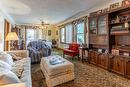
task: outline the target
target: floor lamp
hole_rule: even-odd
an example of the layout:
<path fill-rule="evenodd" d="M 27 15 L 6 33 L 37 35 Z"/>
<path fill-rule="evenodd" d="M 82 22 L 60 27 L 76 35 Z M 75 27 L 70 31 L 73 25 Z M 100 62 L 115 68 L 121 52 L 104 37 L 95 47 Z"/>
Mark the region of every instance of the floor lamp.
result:
<path fill-rule="evenodd" d="M 17 36 L 16 32 L 9 32 L 6 37 L 5 41 L 10 41 L 10 50 L 13 50 L 14 48 L 14 44 L 13 46 L 14 42 L 14 41 L 19 40 L 18 35 Z"/>

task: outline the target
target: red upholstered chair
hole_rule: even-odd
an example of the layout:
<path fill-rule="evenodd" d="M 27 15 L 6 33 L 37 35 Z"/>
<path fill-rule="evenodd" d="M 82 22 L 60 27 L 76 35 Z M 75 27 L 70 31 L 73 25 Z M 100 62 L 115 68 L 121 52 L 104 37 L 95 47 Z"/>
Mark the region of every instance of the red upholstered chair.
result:
<path fill-rule="evenodd" d="M 73 57 L 78 56 L 79 58 L 79 47 L 80 45 L 75 43 L 71 43 L 70 45 L 69 43 L 69 48 L 67 48 L 63 50 L 63 58 L 64 56 L 64 55 L 68 55 Z"/>

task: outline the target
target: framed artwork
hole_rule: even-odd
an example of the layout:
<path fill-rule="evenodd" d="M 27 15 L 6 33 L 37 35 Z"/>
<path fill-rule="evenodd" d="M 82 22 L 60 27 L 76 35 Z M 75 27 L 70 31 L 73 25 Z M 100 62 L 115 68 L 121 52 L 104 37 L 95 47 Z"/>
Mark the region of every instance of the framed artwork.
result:
<path fill-rule="evenodd" d="M 58 29 L 56 32 L 56 35 L 58 35 Z"/>
<path fill-rule="evenodd" d="M 48 36 L 51 36 L 51 30 L 48 30 Z"/>
<path fill-rule="evenodd" d="M 125 7 L 130 6 L 130 0 L 123 0 L 122 2 L 122 6 Z"/>
<path fill-rule="evenodd" d="M 117 3 L 111 4 L 110 6 L 110 10 L 116 9 L 120 7 L 120 3 L 119 2 Z"/>

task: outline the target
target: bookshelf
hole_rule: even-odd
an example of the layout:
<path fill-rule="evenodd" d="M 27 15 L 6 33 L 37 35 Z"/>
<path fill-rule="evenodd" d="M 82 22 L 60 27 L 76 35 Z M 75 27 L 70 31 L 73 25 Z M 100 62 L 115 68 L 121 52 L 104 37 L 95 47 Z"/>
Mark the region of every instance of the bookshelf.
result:
<path fill-rule="evenodd" d="M 121 7 L 112 11 L 107 12 L 106 14 L 102 14 L 94 16 L 90 16 L 89 19 L 89 56 L 89 61 L 90 63 L 103 68 L 114 73 L 121 75 L 130 79 L 130 42 L 130 8 L 129 6 L 127 7 Z"/>

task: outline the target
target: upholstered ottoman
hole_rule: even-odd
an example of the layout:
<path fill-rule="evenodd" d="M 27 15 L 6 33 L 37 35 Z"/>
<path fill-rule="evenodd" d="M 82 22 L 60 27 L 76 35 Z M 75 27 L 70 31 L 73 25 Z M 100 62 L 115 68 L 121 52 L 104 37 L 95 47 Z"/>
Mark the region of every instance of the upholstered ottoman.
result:
<path fill-rule="evenodd" d="M 44 74 L 46 81 L 48 87 L 52 87 L 66 82 L 70 81 L 74 79 L 74 65 L 72 63 L 65 59 L 60 56 L 56 55 L 55 56 L 43 57 L 41 60 L 40 66 L 42 71 Z M 54 57 L 59 59 L 63 61 L 64 62 L 59 63 L 54 65 L 50 63 L 50 59 L 51 61 L 53 57 L 54 59 Z"/>

